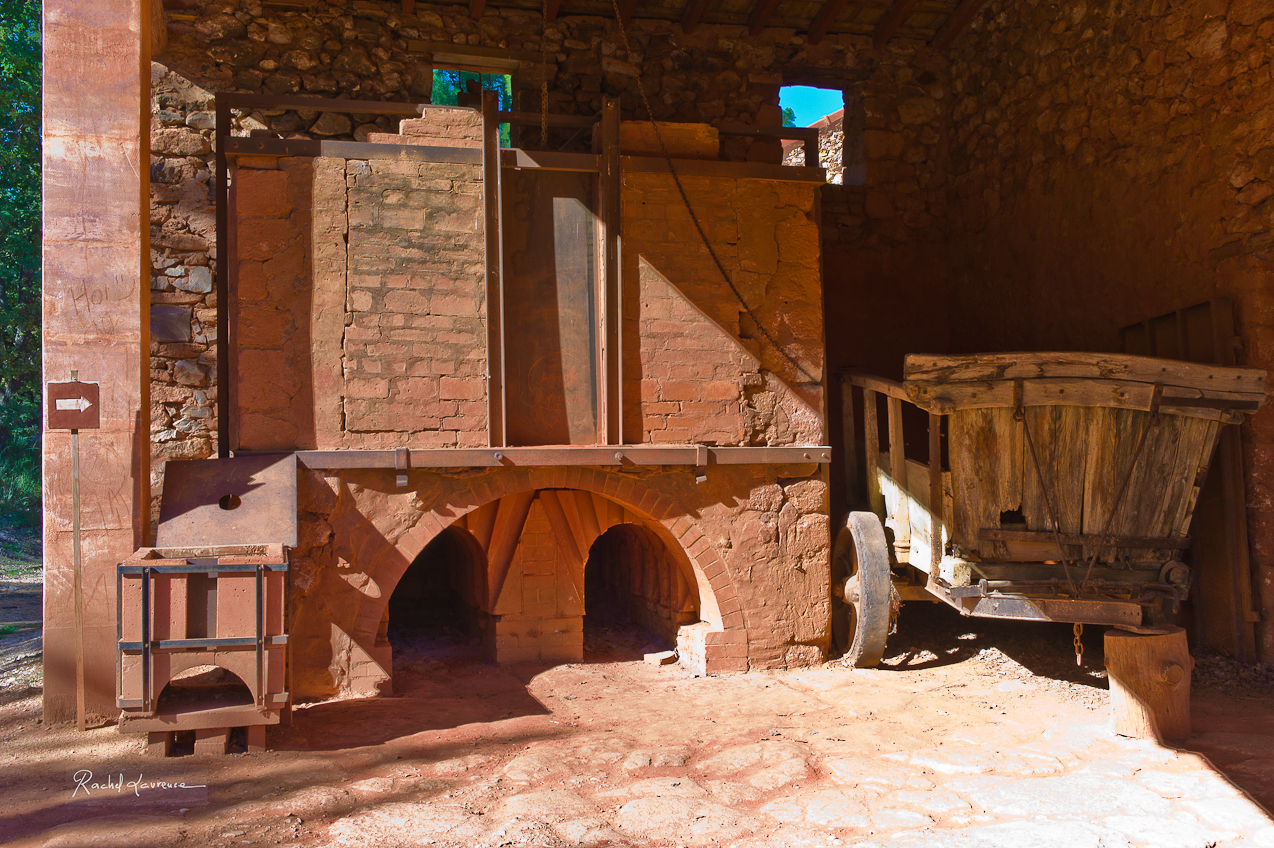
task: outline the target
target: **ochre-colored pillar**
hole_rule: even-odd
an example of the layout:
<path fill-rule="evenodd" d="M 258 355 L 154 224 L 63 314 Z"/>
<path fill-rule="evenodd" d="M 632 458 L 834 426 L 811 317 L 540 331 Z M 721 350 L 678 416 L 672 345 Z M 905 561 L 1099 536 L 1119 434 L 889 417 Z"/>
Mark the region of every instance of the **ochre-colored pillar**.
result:
<path fill-rule="evenodd" d="M 100 429 L 79 431 L 82 544 L 83 636 L 87 715 L 115 716 L 115 566 L 146 539 L 148 518 L 148 314 L 149 46 L 151 10 L 147 0 L 44 0 L 43 297 L 43 363 L 45 383 L 67 381 L 73 369 L 82 381 L 100 383 Z M 74 721 L 76 714 L 76 644 L 72 554 L 72 469 L 70 432 L 45 430 L 43 448 L 45 593 L 44 598 L 44 712 L 46 723 Z"/>

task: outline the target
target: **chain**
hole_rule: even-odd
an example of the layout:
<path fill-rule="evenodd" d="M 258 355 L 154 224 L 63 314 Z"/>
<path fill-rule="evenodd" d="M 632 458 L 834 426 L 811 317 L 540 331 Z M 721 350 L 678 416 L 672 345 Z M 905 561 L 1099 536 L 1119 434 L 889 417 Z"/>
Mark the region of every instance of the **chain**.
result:
<path fill-rule="evenodd" d="M 549 53 L 545 51 L 542 77 L 541 94 L 541 147 L 546 150 L 549 150 L 547 117 L 548 113 L 547 109 L 548 101 L 548 67 Z"/>
<path fill-rule="evenodd" d="M 1082 623 L 1074 623 L 1073 628 L 1073 641 L 1077 666 L 1083 666 L 1083 653 L 1084 649 L 1082 641 L 1083 627 Z"/>
<path fill-rule="evenodd" d="M 721 276 L 742 308 L 751 319 L 765 340 L 803 377 L 810 383 L 820 383 L 819 379 L 814 376 L 773 338 L 759 318 L 749 306 L 734 283 L 708 239 L 701 223 L 692 206 L 664 142 L 659 126 L 640 77 L 634 79 L 662 153 L 684 205 L 699 236 Z M 634 54 L 617 0 L 612 0 L 617 25 L 630 61 Z"/>

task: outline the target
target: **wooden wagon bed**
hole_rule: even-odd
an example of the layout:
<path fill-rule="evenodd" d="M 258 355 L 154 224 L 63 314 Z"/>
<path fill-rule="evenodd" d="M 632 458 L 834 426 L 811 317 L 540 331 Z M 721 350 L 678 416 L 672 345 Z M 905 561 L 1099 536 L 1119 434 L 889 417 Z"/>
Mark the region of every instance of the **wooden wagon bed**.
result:
<path fill-rule="evenodd" d="M 1172 615 L 1189 590 L 1190 571 L 1183 561 L 1193 509 L 1222 426 L 1239 421 L 1264 403 L 1265 372 L 1135 356 L 1080 353 L 1013 353 L 958 356 L 909 355 L 901 383 L 853 372 L 843 374 L 849 497 L 876 515 L 893 536 L 889 543 L 896 588 L 903 598 L 938 598 L 971 615 L 1149 627 Z M 928 440 L 906 441 L 903 421 L 909 404 L 928 414 Z M 861 402 L 864 452 L 857 455 L 855 406 Z M 881 450 L 879 400 L 886 400 L 886 449 Z M 847 541 L 836 548 L 848 554 L 854 545 Z"/>

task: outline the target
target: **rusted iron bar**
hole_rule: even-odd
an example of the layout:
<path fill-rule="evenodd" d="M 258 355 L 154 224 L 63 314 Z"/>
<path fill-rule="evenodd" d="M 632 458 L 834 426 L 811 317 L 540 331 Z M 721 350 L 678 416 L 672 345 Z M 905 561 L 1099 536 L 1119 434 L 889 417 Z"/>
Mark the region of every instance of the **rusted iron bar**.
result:
<path fill-rule="evenodd" d="M 218 393 L 217 408 L 218 433 L 217 438 L 218 458 L 228 458 L 230 454 L 230 402 L 229 393 L 230 378 L 229 297 L 228 268 L 232 261 L 229 252 L 229 184 L 226 146 L 231 133 L 231 99 L 223 95 L 215 100 L 215 162 L 214 167 L 215 241 L 217 254 L 216 279 L 217 304 L 216 317 L 218 335 L 216 344 Z"/>
<path fill-rule="evenodd" d="M 409 466 L 414 469 L 474 467 L 595 466 L 637 467 L 686 466 L 694 467 L 704 461 L 699 446 L 624 445 L 620 446 L 585 446 L 411 449 Z M 832 450 L 827 446 L 755 447 L 708 447 L 706 460 L 709 465 L 756 465 L 829 464 Z M 395 469 L 396 450 L 316 450 L 296 452 L 298 462 L 312 469 Z"/>

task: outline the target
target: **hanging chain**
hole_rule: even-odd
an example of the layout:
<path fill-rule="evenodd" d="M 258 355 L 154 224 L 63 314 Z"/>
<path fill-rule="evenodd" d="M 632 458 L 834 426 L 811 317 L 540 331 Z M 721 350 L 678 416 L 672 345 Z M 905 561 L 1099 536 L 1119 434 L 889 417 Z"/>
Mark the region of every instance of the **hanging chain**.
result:
<path fill-rule="evenodd" d="M 548 135 L 548 125 L 547 121 L 548 109 L 548 65 L 549 53 L 545 50 L 542 73 L 541 96 L 541 147 L 546 150 L 549 150 Z"/>
<path fill-rule="evenodd" d="M 774 339 L 760 319 L 747 303 L 712 246 L 699 219 L 692 206 L 679 175 L 667 150 L 663 137 L 640 76 L 634 79 L 662 154 L 682 201 L 697 232 L 722 278 L 744 311 L 753 321 L 758 331 L 779 355 L 785 360 L 809 383 L 819 383 L 820 379 L 815 376 Z M 612 0 L 616 23 L 629 60 L 633 60 L 634 54 L 617 0 Z"/>
<path fill-rule="evenodd" d="M 1077 666 L 1083 666 L 1083 653 L 1084 649 L 1082 641 L 1083 628 L 1083 624 L 1076 622 L 1073 626 L 1073 641 L 1075 653 L 1075 657 Z"/>

